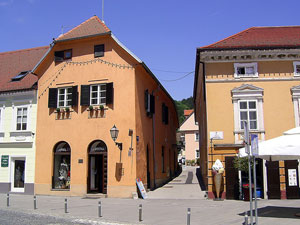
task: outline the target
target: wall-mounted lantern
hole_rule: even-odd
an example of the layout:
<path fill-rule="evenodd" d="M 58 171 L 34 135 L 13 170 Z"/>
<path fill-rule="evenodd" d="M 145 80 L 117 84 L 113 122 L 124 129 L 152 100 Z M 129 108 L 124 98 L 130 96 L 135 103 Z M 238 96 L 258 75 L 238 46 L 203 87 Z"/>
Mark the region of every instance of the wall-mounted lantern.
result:
<path fill-rule="evenodd" d="M 120 150 L 122 150 L 122 143 L 120 143 L 116 142 L 116 140 L 118 136 L 119 131 L 115 125 L 110 129 L 110 131 L 111 137 Z"/>

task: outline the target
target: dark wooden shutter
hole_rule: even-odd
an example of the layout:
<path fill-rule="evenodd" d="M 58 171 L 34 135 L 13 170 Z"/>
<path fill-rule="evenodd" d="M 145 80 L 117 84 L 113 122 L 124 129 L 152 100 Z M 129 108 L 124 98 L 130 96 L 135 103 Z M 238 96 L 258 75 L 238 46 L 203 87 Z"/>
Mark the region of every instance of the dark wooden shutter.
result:
<path fill-rule="evenodd" d="M 94 46 L 94 55 L 95 59 L 97 57 L 103 57 L 104 55 L 104 44 L 100 45 L 98 45 Z"/>
<path fill-rule="evenodd" d="M 57 88 L 49 88 L 48 104 L 48 108 L 56 108 L 57 106 Z"/>
<path fill-rule="evenodd" d="M 155 113 L 155 96 L 154 95 L 150 95 L 150 113 L 153 114 Z"/>
<path fill-rule="evenodd" d="M 64 51 L 56 51 L 54 54 L 55 58 L 55 62 L 62 62 L 64 59 Z"/>
<path fill-rule="evenodd" d="M 279 162 L 277 161 L 267 161 L 266 166 L 267 164 L 267 174 L 268 190 L 267 195 L 268 193 L 268 199 L 279 199 L 281 198 L 280 185 L 279 166 Z"/>
<path fill-rule="evenodd" d="M 106 86 L 106 104 L 113 104 L 114 91 L 113 87 L 113 83 L 107 83 Z"/>
<path fill-rule="evenodd" d="M 72 101 L 71 105 L 73 106 L 77 106 L 78 102 L 78 87 L 77 86 L 73 86 L 72 89 Z"/>
<path fill-rule="evenodd" d="M 299 188 L 298 171 L 298 160 L 286 160 L 284 161 L 285 167 L 285 173 L 286 189 L 286 193 L 287 199 L 298 199 L 300 198 L 299 193 L 300 189 Z M 296 177 L 297 185 L 293 186 L 290 186 L 289 183 L 289 178 L 288 173 L 289 169 L 293 169 L 296 170 Z"/>
<path fill-rule="evenodd" d="M 225 161 L 226 183 L 226 199 L 234 199 L 238 200 L 239 198 L 239 184 L 238 171 L 234 166 L 234 157 L 225 157 Z"/>
<path fill-rule="evenodd" d="M 149 94 L 148 90 L 149 89 L 145 90 L 145 108 L 146 112 L 147 112 L 151 111 L 149 109 L 149 103 L 148 105 L 149 98 Z"/>
<path fill-rule="evenodd" d="M 168 112 L 168 108 L 169 107 L 165 106 L 165 123 L 167 126 L 169 118 Z"/>
<path fill-rule="evenodd" d="M 81 94 L 80 105 L 85 106 L 89 106 L 90 104 L 90 86 L 88 85 L 81 85 Z"/>
<path fill-rule="evenodd" d="M 162 123 L 165 124 L 165 105 L 163 102 L 162 107 Z"/>

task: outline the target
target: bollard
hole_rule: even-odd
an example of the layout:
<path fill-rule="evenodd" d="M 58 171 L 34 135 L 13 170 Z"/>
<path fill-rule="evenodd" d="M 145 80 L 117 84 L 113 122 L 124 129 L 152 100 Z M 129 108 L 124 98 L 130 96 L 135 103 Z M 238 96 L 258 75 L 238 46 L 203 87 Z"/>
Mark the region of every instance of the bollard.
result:
<path fill-rule="evenodd" d="M 9 193 L 7 193 L 7 207 L 9 207 L 9 202 L 10 204 L 9 199 Z"/>
<path fill-rule="evenodd" d="M 191 209 L 189 208 L 188 207 L 187 214 L 187 225 L 190 225 Z"/>
<path fill-rule="evenodd" d="M 139 204 L 139 222 L 143 221 L 142 220 L 142 204 Z"/>
<path fill-rule="evenodd" d="M 248 214 L 246 210 L 244 220 L 244 225 L 248 225 Z"/>
<path fill-rule="evenodd" d="M 102 217 L 101 205 L 101 201 L 99 201 L 98 204 L 98 217 Z"/>
<path fill-rule="evenodd" d="M 68 213 L 67 208 L 67 198 L 65 198 L 65 213 Z"/>
<path fill-rule="evenodd" d="M 36 200 L 36 196 L 34 194 L 34 210 L 38 209 L 37 208 Z"/>

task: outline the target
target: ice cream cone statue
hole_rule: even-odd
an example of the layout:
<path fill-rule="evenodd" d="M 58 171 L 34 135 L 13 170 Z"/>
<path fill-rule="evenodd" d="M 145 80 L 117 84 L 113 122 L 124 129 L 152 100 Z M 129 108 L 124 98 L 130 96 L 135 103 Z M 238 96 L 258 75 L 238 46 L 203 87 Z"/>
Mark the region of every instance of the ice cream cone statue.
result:
<path fill-rule="evenodd" d="M 214 176 L 214 181 L 216 193 L 216 200 L 221 200 L 220 195 L 221 186 L 222 180 L 222 175 L 224 172 L 224 168 L 220 160 L 218 158 L 213 165 L 212 167 L 212 171 Z"/>

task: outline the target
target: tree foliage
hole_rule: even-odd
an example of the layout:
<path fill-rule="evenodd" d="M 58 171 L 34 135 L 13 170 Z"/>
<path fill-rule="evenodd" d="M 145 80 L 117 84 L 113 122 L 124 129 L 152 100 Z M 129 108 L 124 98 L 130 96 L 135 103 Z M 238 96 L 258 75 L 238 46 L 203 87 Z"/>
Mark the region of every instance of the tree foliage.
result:
<path fill-rule="evenodd" d="M 175 99 L 175 102 L 178 114 L 179 124 L 181 124 L 184 120 L 185 119 L 184 114 L 184 110 L 191 109 L 195 108 L 194 107 L 193 102 L 193 97 L 190 97 L 186 99 L 182 99 L 181 101 L 176 101 Z"/>

